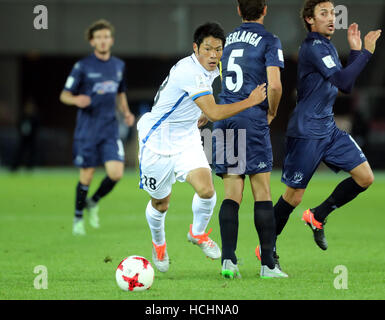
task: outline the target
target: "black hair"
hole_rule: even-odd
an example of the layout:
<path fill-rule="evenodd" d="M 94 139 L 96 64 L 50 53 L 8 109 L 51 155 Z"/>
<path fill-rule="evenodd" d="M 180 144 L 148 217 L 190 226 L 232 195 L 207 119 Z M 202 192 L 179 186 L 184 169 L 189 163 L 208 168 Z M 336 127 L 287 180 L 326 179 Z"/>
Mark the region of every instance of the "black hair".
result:
<path fill-rule="evenodd" d="M 208 22 L 202 25 L 200 25 L 196 30 L 195 29 L 193 42 L 197 44 L 198 49 L 205 38 L 211 36 L 222 41 L 222 46 L 224 46 L 225 42 L 225 36 L 224 31 L 220 24 L 215 22 Z"/>
<path fill-rule="evenodd" d="M 260 18 L 266 5 L 266 0 L 238 0 L 238 4 L 240 9 L 241 15 L 243 20 L 250 21 L 254 21 Z"/>

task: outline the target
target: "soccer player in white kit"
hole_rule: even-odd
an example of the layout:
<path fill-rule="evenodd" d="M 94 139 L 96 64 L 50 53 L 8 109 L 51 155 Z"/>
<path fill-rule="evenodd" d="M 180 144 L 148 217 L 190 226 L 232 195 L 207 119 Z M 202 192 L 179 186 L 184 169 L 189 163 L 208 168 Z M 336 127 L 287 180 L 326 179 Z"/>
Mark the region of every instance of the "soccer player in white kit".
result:
<path fill-rule="evenodd" d="M 187 235 L 188 240 L 202 249 L 205 255 L 213 259 L 218 259 L 222 256 L 219 247 L 209 236 L 211 229 L 206 233 L 205 231 L 213 212 L 216 202 L 216 195 L 212 180 L 211 170 L 204 152 L 198 127 L 207 123 L 208 119 L 215 121 L 230 117 L 244 110 L 260 103 L 266 98 L 265 84 L 260 85 L 252 91 L 248 98 L 233 104 L 217 105 L 213 96 L 212 83 L 219 74 L 218 66 L 225 41 L 224 30 L 216 23 L 207 23 L 197 28 L 194 34 L 193 49 L 195 53 L 182 59 L 172 68 L 156 94 L 151 112 L 145 113 L 137 124 L 139 144 L 140 187 L 148 192 L 151 198 L 146 207 L 146 218 L 151 231 L 153 248 L 152 253 L 152 260 L 159 271 L 166 272 L 169 267 L 169 258 L 167 252 L 164 225 L 166 215 L 169 205 L 172 187 L 176 180 L 183 182 L 187 181 L 195 191 L 192 204 L 193 220 Z"/>

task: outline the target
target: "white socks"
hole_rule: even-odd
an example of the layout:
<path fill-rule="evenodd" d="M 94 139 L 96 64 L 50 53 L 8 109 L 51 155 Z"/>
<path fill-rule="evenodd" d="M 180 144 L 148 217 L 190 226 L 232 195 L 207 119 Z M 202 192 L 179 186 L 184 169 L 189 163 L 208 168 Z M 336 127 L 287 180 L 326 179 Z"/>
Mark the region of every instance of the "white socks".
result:
<path fill-rule="evenodd" d="M 152 236 L 152 241 L 157 245 L 162 245 L 166 242 L 165 236 L 165 232 L 164 228 L 165 222 L 164 224 L 167 211 L 163 213 L 159 211 L 152 207 L 151 200 L 150 200 L 146 208 L 146 217 Z"/>
<path fill-rule="evenodd" d="M 193 218 L 193 222 L 192 231 L 193 235 L 199 235 L 203 234 L 209 222 L 216 204 L 216 194 L 215 192 L 212 198 L 206 199 L 201 198 L 195 193 L 192 204 Z"/>
<path fill-rule="evenodd" d="M 212 215 L 214 208 L 216 204 L 216 192 L 211 199 L 202 199 L 195 193 L 192 203 L 193 218 L 193 222 L 192 231 L 193 235 L 200 235 L 204 233 Z M 167 211 L 163 213 L 153 208 L 152 204 L 150 199 L 147 205 L 146 210 L 146 217 L 150 230 L 151 230 L 152 240 L 156 245 L 162 245 L 166 242 L 165 233 L 165 220 Z"/>

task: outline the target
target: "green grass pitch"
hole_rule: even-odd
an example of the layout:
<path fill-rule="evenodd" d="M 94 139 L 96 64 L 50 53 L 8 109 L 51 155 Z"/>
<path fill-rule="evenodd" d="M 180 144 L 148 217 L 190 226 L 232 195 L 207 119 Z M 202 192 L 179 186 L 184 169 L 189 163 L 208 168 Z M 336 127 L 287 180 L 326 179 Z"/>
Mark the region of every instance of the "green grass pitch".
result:
<path fill-rule="evenodd" d="M 120 290 L 115 283 L 115 269 L 123 258 L 130 255 L 141 255 L 151 259 L 151 240 L 144 213 L 149 198 L 146 192 L 138 189 L 138 173 L 127 171 L 113 192 L 100 202 L 101 229 L 94 230 L 87 224 L 87 237 L 75 237 L 71 234 L 74 206 L 75 186 L 79 175 L 76 169 L 46 170 L 12 173 L 0 170 L 0 300 L 71 299 L 157 300 L 298 299 L 385 299 L 385 250 L 384 233 L 385 220 L 384 207 L 385 173 L 376 172 L 376 181 L 369 190 L 350 203 L 331 214 L 325 230 L 329 245 L 328 251 L 321 251 L 314 243 L 311 231 L 300 219 L 303 210 L 319 204 L 347 174 L 341 173 L 337 175 L 319 169 L 311 182 L 301 205 L 293 212 L 287 225 L 278 242 L 278 252 L 283 270 L 289 274 L 289 279 L 259 279 L 260 265 L 253 253 L 258 240 L 253 221 L 253 201 L 248 181 L 245 190 L 244 201 L 240 209 L 240 226 L 237 252 L 242 280 L 227 280 L 220 277 L 220 262 L 207 259 L 198 248 L 187 242 L 186 234 L 192 220 L 191 203 L 194 191 L 187 183 L 175 183 L 166 222 L 166 235 L 171 263 L 169 272 L 162 274 L 156 271 L 153 287 L 149 291 L 132 293 Z M 218 212 L 223 196 L 223 186 L 220 179 L 214 178 L 218 199 L 214 214 L 209 226 L 213 228 L 212 238 L 220 244 Z M 36 289 L 34 267 L 44 265 L 48 271 L 48 289 Z M 284 190 L 279 171 L 272 173 L 272 194 L 274 203 Z M 347 273 L 347 289 L 336 289 L 334 284 L 340 273 L 334 273 L 336 266 L 345 266 Z M 91 193 L 95 190 L 104 174 L 103 170 L 98 170 L 91 188 Z"/>

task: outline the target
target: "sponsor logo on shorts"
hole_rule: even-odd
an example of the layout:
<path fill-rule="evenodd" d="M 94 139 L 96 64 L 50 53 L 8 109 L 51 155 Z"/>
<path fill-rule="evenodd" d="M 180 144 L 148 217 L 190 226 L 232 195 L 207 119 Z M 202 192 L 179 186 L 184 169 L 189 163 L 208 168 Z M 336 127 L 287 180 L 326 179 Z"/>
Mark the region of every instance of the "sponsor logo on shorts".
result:
<path fill-rule="evenodd" d="M 290 175 L 286 172 L 285 171 L 282 175 L 282 179 L 286 181 L 290 182 L 294 184 L 298 184 L 303 180 L 303 176 L 304 176 L 302 172 L 297 172 L 299 171 L 295 172 L 291 178 L 287 176 L 289 176 Z"/>
<path fill-rule="evenodd" d="M 282 179 L 287 180 L 285 181 L 290 181 L 291 183 L 298 184 L 303 180 L 303 173 L 299 171 L 296 171 L 291 178 L 288 178 L 288 173 L 286 172 L 285 171 L 282 175 Z"/>
<path fill-rule="evenodd" d="M 75 162 L 76 165 L 81 166 L 84 162 L 84 160 L 83 156 L 79 155 L 77 155 L 74 162 Z"/>
<path fill-rule="evenodd" d="M 267 166 L 265 162 L 260 162 L 257 167 L 260 169 L 266 168 Z"/>
<path fill-rule="evenodd" d="M 303 180 L 303 173 L 301 172 L 295 172 L 293 177 L 292 180 L 293 183 L 298 184 Z"/>

